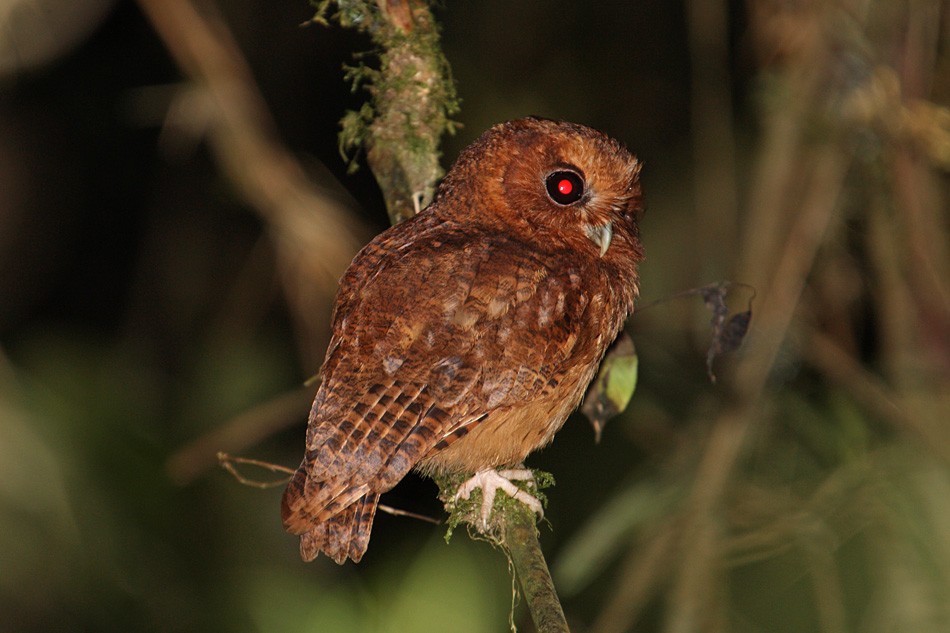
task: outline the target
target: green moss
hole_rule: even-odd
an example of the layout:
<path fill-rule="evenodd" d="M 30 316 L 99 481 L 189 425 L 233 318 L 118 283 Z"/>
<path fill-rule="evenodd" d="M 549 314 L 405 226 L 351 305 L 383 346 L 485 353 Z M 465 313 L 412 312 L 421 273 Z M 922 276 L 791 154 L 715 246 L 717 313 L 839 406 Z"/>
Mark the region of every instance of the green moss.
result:
<path fill-rule="evenodd" d="M 359 111 L 348 111 L 341 120 L 340 149 L 352 172 L 357 166 L 356 155 L 362 148 L 384 195 L 391 220 L 395 223 L 414 214 L 416 200 L 426 205 L 434 192 L 435 184 L 443 173 L 439 163 L 439 144 L 442 134 L 456 129 L 450 117 L 459 111 L 459 101 L 448 62 L 441 51 L 439 29 L 424 1 L 412 0 L 406 9 L 412 16 L 385 13 L 375 2 L 322 0 L 314 4 L 316 11 L 312 22 L 326 24 L 332 5 L 338 9 L 330 17 L 343 27 L 356 28 L 368 34 L 377 48 L 379 65 L 377 69 L 364 62 L 370 56 L 365 53 L 356 55 L 357 63 L 344 66 L 344 79 L 350 83 L 353 90 L 365 89 L 371 98 Z"/>
<path fill-rule="evenodd" d="M 458 488 L 470 477 L 456 474 L 456 475 L 437 475 L 433 477 L 440 489 L 440 498 L 449 514 L 445 539 L 448 543 L 456 528 L 463 524 L 469 527 L 470 534 L 474 537 L 482 537 L 496 544 L 499 543 L 500 528 L 505 518 L 515 512 L 523 512 L 526 505 L 500 490 L 496 493 L 488 526 L 481 525 L 482 489 L 475 489 L 468 499 L 455 499 Z M 554 486 L 554 476 L 546 471 L 531 469 L 533 480 L 511 480 L 514 485 L 539 500 L 543 507 L 547 508 L 547 497 L 540 491 Z"/>
<path fill-rule="evenodd" d="M 371 105 L 367 103 L 358 111 L 347 111 L 340 121 L 339 143 L 338 147 L 341 157 L 347 162 L 348 172 L 353 173 L 358 170 L 359 165 L 354 152 L 363 146 L 369 135 L 369 122 L 373 120 L 374 113 Z"/>

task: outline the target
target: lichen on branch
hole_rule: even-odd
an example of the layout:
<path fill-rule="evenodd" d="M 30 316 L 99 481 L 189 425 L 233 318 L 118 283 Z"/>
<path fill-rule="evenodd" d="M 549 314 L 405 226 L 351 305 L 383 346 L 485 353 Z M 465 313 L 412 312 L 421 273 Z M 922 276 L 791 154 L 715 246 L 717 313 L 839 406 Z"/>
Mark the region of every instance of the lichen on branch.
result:
<path fill-rule="evenodd" d="M 358 55 L 356 64 L 345 68 L 346 76 L 355 90 L 365 88 L 371 99 L 357 111 L 348 111 L 341 121 L 340 148 L 353 170 L 357 165 L 355 157 L 359 150 L 365 149 L 367 162 L 382 190 L 390 220 L 394 224 L 410 217 L 431 201 L 437 180 L 442 176 L 439 146 L 442 133 L 454 131 L 451 116 L 458 111 L 458 100 L 449 65 L 441 50 L 438 26 L 425 0 L 322 0 L 315 2 L 316 14 L 312 21 L 325 24 L 332 5 L 337 8 L 331 17 L 344 27 L 355 28 L 368 34 L 377 48 L 379 67 L 375 69 L 363 62 L 367 55 Z"/>

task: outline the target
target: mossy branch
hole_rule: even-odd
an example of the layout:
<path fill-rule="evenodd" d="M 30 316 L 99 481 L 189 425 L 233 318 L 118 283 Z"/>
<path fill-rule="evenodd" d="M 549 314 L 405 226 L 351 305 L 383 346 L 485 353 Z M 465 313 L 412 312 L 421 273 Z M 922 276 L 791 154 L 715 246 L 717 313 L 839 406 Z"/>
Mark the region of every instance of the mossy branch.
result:
<path fill-rule="evenodd" d="M 341 121 L 340 148 L 345 157 L 365 147 L 367 161 L 382 191 L 392 225 L 405 220 L 429 203 L 441 174 L 439 145 L 442 133 L 454 131 L 451 116 L 458 111 L 458 102 L 448 62 L 441 51 L 438 26 L 425 0 L 319 0 L 313 22 L 326 24 L 331 4 L 338 10 L 332 16 L 341 26 L 355 28 L 368 34 L 378 49 L 379 69 L 368 67 L 360 54 L 355 65 L 346 67 L 346 77 L 355 90 L 363 86 L 371 97 L 358 111 L 348 111 Z M 449 532 L 464 522 L 476 538 L 484 538 L 506 550 L 539 633 L 561 633 L 569 630 L 537 537 L 536 516 L 526 505 L 498 493 L 489 525 L 481 525 L 480 513 L 472 508 L 475 499 L 456 504 L 453 497 L 463 478 L 438 481 L 446 505 L 451 511 Z M 527 485 L 532 495 L 539 496 L 537 490 L 553 483 L 549 475 L 537 473 Z M 357 165 L 351 157 L 351 169 Z"/>
<path fill-rule="evenodd" d="M 521 587 L 523 595 L 538 633 L 564 633 L 569 631 L 565 616 L 538 539 L 537 516 L 527 505 L 510 497 L 500 490 L 496 494 L 488 523 L 484 523 L 481 515 L 482 499 L 479 489 L 468 499 L 455 499 L 463 477 L 435 477 L 440 490 L 440 497 L 450 514 L 446 539 L 450 538 L 455 528 L 464 524 L 473 538 L 487 540 L 505 551 Z M 532 479 L 513 483 L 546 505 L 546 498 L 540 490 L 552 486 L 555 481 L 549 473 L 534 470 Z"/>
<path fill-rule="evenodd" d="M 410 217 L 431 201 L 437 180 L 441 177 L 439 143 L 443 133 L 453 131 L 452 115 L 458 111 L 458 102 L 449 66 L 440 47 L 439 29 L 425 0 L 320 0 L 314 21 L 324 23 L 331 4 L 338 9 L 333 16 L 342 26 L 355 28 L 368 34 L 378 49 L 379 69 L 370 68 L 359 55 L 357 65 L 346 67 L 346 77 L 355 90 L 363 86 L 368 92 L 371 99 L 357 111 L 347 112 L 341 121 L 340 148 L 345 157 L 351 157 L 351 168 L 357 167 L 353 153 L 365 148 L 367 161 L 382 191 L 391 223 L 395 224 Z"/>
<path fill-rule="evenodd" d="M 536 628 L 539 633 L 560 633 L 569 631 L 565 616 L 539 543 L 535 516 L 531 510 L 522 503 L 503 512 L 499 520 L 502 528 L 502 539 L 520 582 L 524 596 Z"/>

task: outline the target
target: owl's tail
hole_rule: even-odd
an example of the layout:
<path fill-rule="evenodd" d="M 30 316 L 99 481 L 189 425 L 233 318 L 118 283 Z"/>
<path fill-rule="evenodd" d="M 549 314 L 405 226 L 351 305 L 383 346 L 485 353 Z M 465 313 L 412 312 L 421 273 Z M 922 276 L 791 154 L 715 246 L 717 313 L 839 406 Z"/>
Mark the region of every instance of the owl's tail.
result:
<path fill-rule="evenodd" d="M 300 554 L 305 561 L 312 561 L 322 552 L 340 565 L 348 558 L 358 563 L 368 547 L 372 526 L 380 495 L 369 491 L 366 485 L 346 487 L 337 485 L 333 480 L 320 482 L 308 481 L 305 467 L 301 467 L 294 476 L 284 492 L 281 510 L 284 527 L 291 533 L 300 535 Z"/>

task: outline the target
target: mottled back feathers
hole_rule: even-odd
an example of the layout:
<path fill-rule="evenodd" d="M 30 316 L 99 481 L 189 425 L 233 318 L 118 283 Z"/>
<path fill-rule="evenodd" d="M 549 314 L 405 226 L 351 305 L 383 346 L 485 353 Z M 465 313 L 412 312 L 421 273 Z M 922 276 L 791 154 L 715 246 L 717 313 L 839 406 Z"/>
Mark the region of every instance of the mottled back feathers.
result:
<path fill-rule="evenodd" d="M 587 127 L 536 119 L 523 119 L 494 127 L 467 149 L 447 176 L 434 203 L 415 217 L 382 233 L 359 253 L 342 279 L 332 322 L 332 337 L 310 418 L 303 463 L 284 494 L 282 513 L 286 529 L 301 536 L 301 553 L 308 561 L 322 551 L 336 561 L 359 560 L 366 548 L 379 494 L 391 488 L 414 467 L 426 472 L 464 472 L 519 463 L 534 449 L 549 442 L 582 397 L 606 349 L 633 308 L 637 287 L 636 265 L 642 258 L 636 222 L 640 210 L 639 163 L 617 143 Z M 570 207 L 557 205 L 544 190 L 544 179 L 559 168 L 582 174 L 585 198 Z M 609 239 L 606 251 L 592 241 L 591 234 Z"/>

